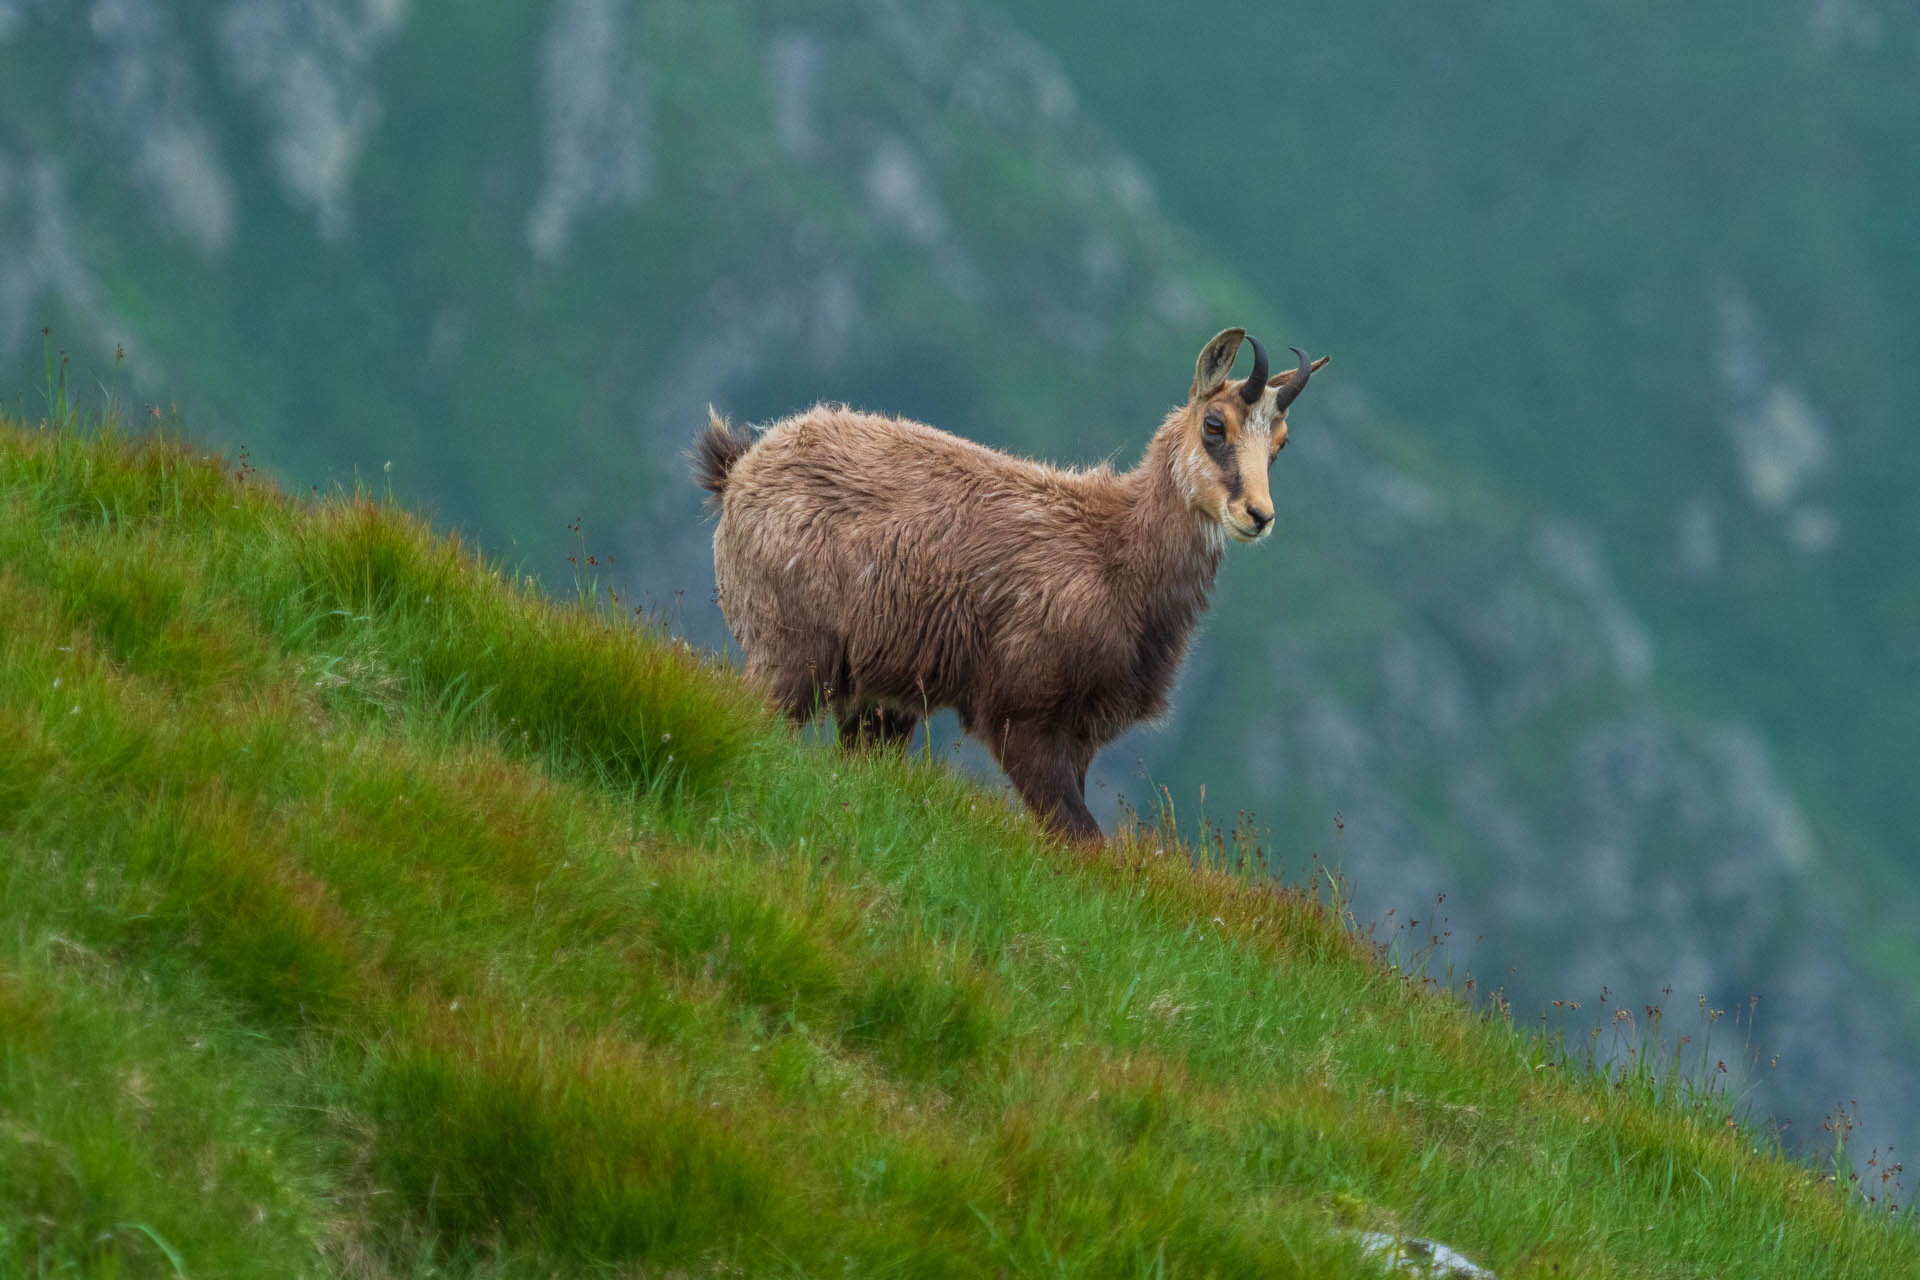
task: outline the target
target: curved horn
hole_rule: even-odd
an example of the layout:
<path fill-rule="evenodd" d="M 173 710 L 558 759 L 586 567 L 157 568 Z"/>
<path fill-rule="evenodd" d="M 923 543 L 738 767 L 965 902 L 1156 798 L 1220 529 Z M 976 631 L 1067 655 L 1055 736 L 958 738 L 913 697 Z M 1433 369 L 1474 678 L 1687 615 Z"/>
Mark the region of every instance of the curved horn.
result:
<path fill-rule="evenodd" d="M 1249 334 L 1245 340 L 1253 347 L 1255 360 L 1253 368 L 1241 390 L 1241 396 L 1244 402 L 1249 405 L 1255 404 L 1264 393 L 1268 374 L 1268 359 L 1263 347 L 1258 339 Z"/>
<path fill-rule="evenodd" d="M 1297 355 L 1298 363 L 1292 377 L 1278 388 L 1275 405 L 1276 416 L 1285 410 L 1304 388 L 1312 372 L 1311 363 L 1305 353 L 1296 347 L 1289 347 Z"/>

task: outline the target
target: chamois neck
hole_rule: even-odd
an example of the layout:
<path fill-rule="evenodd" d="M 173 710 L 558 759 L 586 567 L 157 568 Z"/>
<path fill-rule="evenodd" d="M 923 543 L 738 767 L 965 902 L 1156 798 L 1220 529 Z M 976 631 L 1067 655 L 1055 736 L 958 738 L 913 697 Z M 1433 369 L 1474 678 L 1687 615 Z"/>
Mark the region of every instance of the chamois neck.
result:
<path fill-rule="evenodd" d="M 1171 421 L 1153 437 L 1139 465 L 1126 475 L 1127 492 L 1126 516 L 1127 574 L 1153 607 L 1184 609 L 1197 613 L 1207 600 L 1223 550 L 1223 535 L 1218 525 L 1193 509 L 1179 472 L 1184 454 Z"/>

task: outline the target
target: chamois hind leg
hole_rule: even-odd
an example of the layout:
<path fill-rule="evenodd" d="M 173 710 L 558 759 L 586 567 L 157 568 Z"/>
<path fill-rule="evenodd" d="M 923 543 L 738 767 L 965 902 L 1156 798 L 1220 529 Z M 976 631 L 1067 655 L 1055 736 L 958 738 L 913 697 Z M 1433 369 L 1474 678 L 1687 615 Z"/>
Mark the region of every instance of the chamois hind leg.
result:
<path fill-rule="evenodd" d="M 883 707 L 877 710 L 875 730 L 877 742 L 884 746 L 904 750 L 920 722 L 921 717 L 912 713 Z"/>
<path fill-rule="evenodd" d="M 1057 835 L 1081 844 L 1102 840 L 1102 831 L 1084 800 L 1084 774 L 1093 754 L 1090 747 L 1061 732 L 1028 722 L 1002 721 L 992 734 L 988 745 L 1029 808 Z"/>
<path fill-rule="evenodd" d="M 918 723 L 918 716 L 881 706 L 869 706 L 856 712 L 849 706 L 842 705 L 835 708 L 841 745 L 848 751 L 868 747 L 879 749 L 899 749 L 904 747 Z"/>

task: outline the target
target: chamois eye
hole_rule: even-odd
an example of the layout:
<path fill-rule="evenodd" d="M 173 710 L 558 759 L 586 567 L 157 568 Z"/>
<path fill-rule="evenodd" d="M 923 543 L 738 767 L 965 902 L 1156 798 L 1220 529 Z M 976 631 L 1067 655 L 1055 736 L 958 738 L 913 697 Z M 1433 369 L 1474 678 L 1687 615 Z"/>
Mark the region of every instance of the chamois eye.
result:
<path fill-rule="evenodd" d="M 1211 437 L 1221 437 L 1224 433 L 1225 425 L 1223 416 L 1218 409 L 1210 409 L 1204 417 L 1204 426 L 1206 434 Z"/>

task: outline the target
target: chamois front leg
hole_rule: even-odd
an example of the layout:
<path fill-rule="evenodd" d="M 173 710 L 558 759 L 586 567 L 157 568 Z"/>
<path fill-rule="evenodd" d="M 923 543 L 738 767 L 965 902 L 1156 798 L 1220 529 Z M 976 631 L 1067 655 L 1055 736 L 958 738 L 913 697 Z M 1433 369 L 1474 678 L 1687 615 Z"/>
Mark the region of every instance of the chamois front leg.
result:
<path fill-rule="evenodd" d="M 823 708 L 838 711 L 843 701 L 835 692 L 846 687 L 847 677 L 844 646 L 835 635 L 825 632 L 784 635 L 781 646 L 771 654 L 749 650 L 745 666 L 748 681 L 763 690 L 771 702 L 788 716 L 797 727 L 806 727 Z"/>
<path fill-rule="evenodd" d="M 1091 747 L 1054 728 L 1030 722 L 1003 720 L 990 740 L 999 763 L 1030 809 L 1057 835 L 1077 843 L 1097 843 L 1104 835 L 1084 799 L 1084 777 L 1093 752 Z"/>
<path fill-rule="evenodd" d="M 746 673 L 749 683 L 761 690 L 773 705 L 788 716 L 796 727 L 805 727 L 820 708 L 821 692 L 812 669 L 796 664 L 780 666 L 758 660 L 750 653 L 746 665 Z"/>

